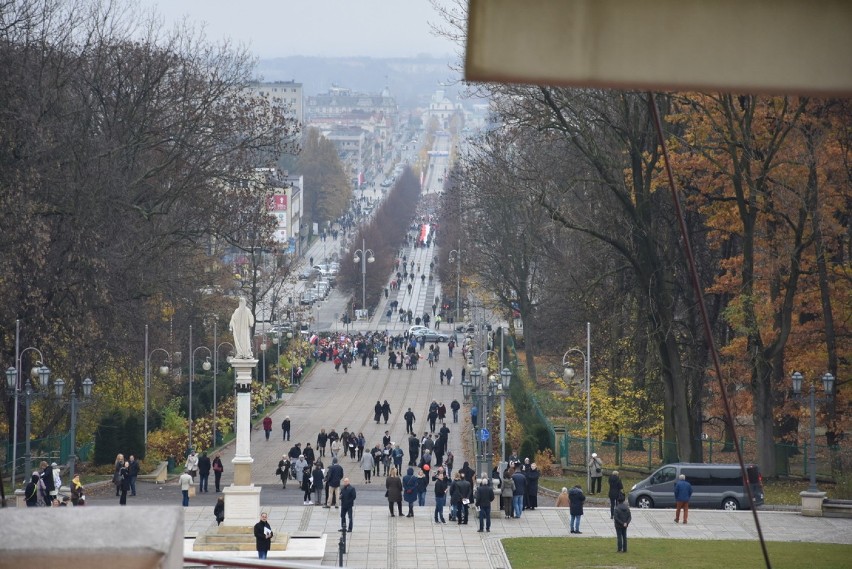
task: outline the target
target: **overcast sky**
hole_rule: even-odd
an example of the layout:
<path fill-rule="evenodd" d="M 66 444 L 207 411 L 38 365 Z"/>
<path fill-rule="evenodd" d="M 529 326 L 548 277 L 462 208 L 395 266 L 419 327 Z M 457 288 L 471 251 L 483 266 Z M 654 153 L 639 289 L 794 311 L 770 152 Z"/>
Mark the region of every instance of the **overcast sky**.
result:
<path fill-rule="evenodd" d="M 421 54 L 444 56 L 457 52 L 454 44 L 431 33 L 429 23 L 438 23 L 438 17 L 428 0 L 244 0 L 237 2 L 233 0 L 139 0 L 140 6 L 155 7 L 168 26 L 185 16 L 193 23 L 206 23 L 206 37 L 213 42 L 226 37 L 248 46 L 253 53 L 262 58 L 282 57 L 291 55 L 334 56 L 409 57 Z"/>

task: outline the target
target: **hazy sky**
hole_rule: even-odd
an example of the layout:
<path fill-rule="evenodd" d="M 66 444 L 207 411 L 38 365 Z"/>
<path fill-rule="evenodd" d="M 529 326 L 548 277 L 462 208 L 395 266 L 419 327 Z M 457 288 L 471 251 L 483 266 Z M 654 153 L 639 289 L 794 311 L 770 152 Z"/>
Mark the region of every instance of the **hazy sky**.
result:
<path fill-rule="evenodd" d="M 335 56 L 409 57 L 420 54 L 443 56 L 457 52 L 454 44 L 431 33 L 429 23 L 439 23 L 438 16 L 428 0 L 241 0 L 138 0 L 141 6 L 154 7 L 168 25 L 181 20 L 186 15 L 191 23 L 206 23 L 206 37 L 212 41 L 227 37 L 247 45 L 255 55 L 266 58 L 294 55 Z"/>

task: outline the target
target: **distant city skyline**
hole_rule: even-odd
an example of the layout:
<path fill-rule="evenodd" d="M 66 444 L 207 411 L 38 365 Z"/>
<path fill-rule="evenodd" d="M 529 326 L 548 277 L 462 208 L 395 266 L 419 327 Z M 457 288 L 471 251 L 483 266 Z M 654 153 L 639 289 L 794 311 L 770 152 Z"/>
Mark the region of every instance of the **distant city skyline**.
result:
<path fill-rule="evenodd" d="M 363 56 L 381 58 L 427 55 L 442 57 L 456 53 L 459 49 L 452 42 L 431 32 L 430 24 L 444 25 L 428 0 L 249 0 L 236 4 L 231 0 L 140 0 L 139 5 L 144 9 L 154 8 L 163 19 L 167 29 L 185 19 L 197 28 L 203 24 L 207 40 L 215 43 L 226 38 L 246 46 L 252 54 L 264 59 L 297 55 L 326 57 Z"/>

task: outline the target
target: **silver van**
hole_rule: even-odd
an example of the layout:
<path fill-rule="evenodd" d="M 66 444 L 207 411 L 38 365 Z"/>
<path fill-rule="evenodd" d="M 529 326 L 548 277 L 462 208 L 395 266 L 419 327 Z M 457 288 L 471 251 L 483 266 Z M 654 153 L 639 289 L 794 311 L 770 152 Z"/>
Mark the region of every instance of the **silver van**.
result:
<path fill-rule="evenodd" d="M 693 493 L 689 503 L 690 507 L 719 508 L 727 510 L 748 509 L 752 507 L 739 465 L 731 464 L 676 463 L 663 466 L 648 477 L 634 485 L 628 495 L 629 505 L 635 508 L 675 507 L 674 486 L 682 473 L 693 487 Z M 758 466 L 754 464 L 746 464 L 747 482 L 751 487 L 755 506 L 764 505 L 764 491 Z"/>

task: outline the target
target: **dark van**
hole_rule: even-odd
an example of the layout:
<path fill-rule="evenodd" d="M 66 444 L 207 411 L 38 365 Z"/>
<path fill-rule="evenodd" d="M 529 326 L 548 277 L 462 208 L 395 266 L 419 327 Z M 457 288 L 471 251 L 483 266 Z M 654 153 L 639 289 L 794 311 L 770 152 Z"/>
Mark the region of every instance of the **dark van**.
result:
<path fill-rule="evenodd" d="M 689 503 L 690 507 L 719 508 L 727 510 L 748 509 L 752 507 L 745 484 L 750 484 L 754 500 L 754 506 L 764 505 L 764 493 L 758 465 L 746 464 L 746 483 L 743 479 L 739 464 L 674 463 L 661 467 L 650 476 L 634 485 L 628 495 L 629 506 L 642 508 L 665 507 L 675 507 L 674 486 L 680 474 L 685 475 L 687 481 L 692 485 L 693 493 Z"/>

